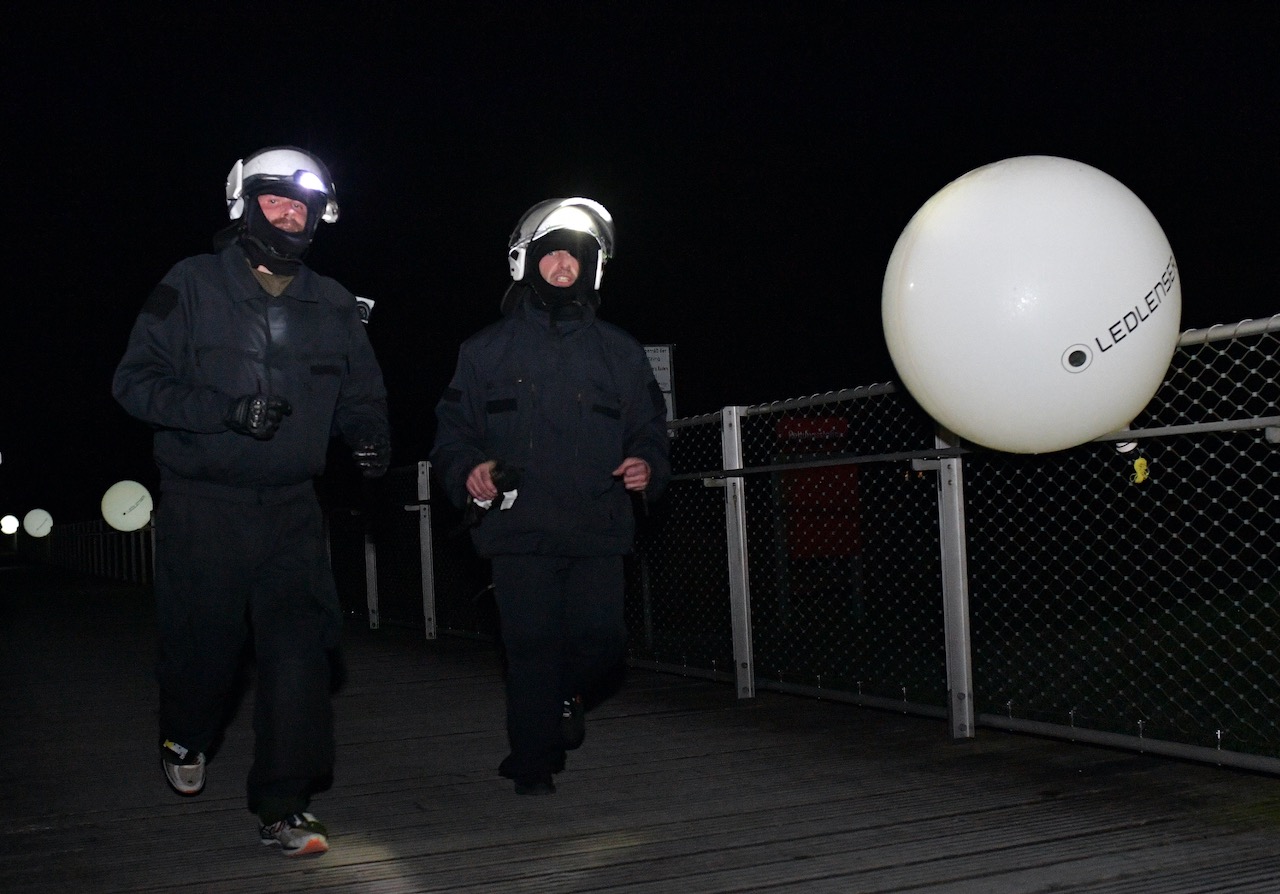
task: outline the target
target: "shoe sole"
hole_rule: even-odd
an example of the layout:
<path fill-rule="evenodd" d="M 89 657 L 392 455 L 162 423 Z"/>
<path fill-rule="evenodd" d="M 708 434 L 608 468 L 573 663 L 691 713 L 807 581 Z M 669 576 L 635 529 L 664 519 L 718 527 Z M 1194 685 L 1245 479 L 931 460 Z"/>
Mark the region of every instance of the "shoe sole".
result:
<path fill-rule="evenodd" d="M 200 787 L 192 789 L 186 789 L 177 787 L 170 783 L 169 786 L 173 792 L 183 797 L 194 797 L 200 794 L 203 790 L 204 786 L 202 784 Z"/>
<path fill-rule="evenodd" d="M 284 848 L 279 841 L 272 839 L 260 839 L 261 844 L 265 846 L 280 846 L 284 856 L 289 857 L 304 855 L 319 855 L 327 852 L 329 848 L 326 837 L 320 836 L 313 836 L 300 846 L 290 849 Z"/>
<path fill-rule="evenodd" d="M 162 759 L 162 769 L 164 772 L 165 781 L 173 792 L 184 797 L 193 797 L 201 793 L 205 786 L 205 781 L 203 778 L 197 787 L 178 785 L 169 775 Z"/>
<path fill-rule="evenodd" d="M 282 850 L 284 856 L 291 857 L 305 855 L 319 855 L 327 852 L 329 848 L 326 838 L 316 837 L 309 840 L 300 847 L 292 850 Z"/>

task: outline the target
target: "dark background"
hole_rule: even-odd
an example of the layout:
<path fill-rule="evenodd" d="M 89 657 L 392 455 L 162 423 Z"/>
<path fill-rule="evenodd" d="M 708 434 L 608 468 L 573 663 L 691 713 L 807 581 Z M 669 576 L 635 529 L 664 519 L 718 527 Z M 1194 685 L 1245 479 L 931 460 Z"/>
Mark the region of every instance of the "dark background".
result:
<path fill-rule="evenodd" d="M 1183 329 L 1280 313 L 1275 281 L 1278 11 L 1275 3 L 696 2 L 473 2 L 453 4 L 177 3 L 144 15 L 135 4 L 9 4 L 3 39 L 7 305 L 1 346 L 0 515 L 45 507 L 58 522 L 96 518 L 102 492 L 123 477 L 154 485 L 149 433 L 110 398 L 110 381 L 135 316 L 152 285 L 181 257 L 209 250 L 212 233 L 226 222 L 222 185 L 234 161 L 265 145 L 298 144 L 327 162 L 338 188 L 342 220 L 321 227 L 308 262 L 377 303 L 369 329 L 390 389 L 397 464 L 425 458 L 433 433 L 432 409 L 451 372 L 459 341 L 494 318 L 506 283 L 505 240 L 523 210 L 545 197 L 585 194 L 606 204 L 618 223 L 618 255 L 606 270 L 602 314 L 647 343 L 674 343 L 676 410 L 684 416 L 893 379 L 879 318 L 880 286 L 892 245 L 916 209 L 947 183 L 975 167 L 1017 155 L 1069 156 L 1110 173 L 1146 202 L 1172 242 L 1183 283 Z M 329 475 L 355 476 L 341 454 Z"/>

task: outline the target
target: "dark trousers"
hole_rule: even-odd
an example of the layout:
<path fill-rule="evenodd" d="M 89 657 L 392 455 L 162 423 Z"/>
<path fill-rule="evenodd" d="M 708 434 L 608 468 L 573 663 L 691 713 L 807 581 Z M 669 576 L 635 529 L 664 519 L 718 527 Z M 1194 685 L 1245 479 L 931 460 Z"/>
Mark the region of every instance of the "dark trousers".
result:
<path fill-rule="evenodd" d="M 312 794 L 328 787 L 332 779 L 334 747 L 330 662 L 336 651 L 341 616 L 326 553 L 321 512 L 312 490 L 266 506 L 256 498 L 236 501 L 165 491 L 158 506 L 155 589 L 159 632 L 160 735 L 196 752 L 209 750 L 217 741 L 237 699 L 247 657 L 256 669 L 254 715 L 255 755 L 247 783 L 248 808 L 267 822 L 306 808 Z"/>
<path fill-rule="evenodd" d="M 492 560 L 494 585 L 507 664 L 507 722 L 511 753 L 504 765 L 516 779 L 553 772 L 565 754 L 559 720 L 563 701 L 579 693 L 590 698 L 617 670 L 625 657 L 624 584 L 622 556 L 586 557 L 498 556 Z"/>

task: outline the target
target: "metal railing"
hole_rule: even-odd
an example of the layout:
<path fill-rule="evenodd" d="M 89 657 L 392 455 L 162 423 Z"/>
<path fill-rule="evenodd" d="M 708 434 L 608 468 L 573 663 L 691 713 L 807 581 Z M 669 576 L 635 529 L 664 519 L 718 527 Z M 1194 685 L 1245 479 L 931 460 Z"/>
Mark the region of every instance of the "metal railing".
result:
<path fill-rule="evenodd" d="M 47 535 L 36 539 L 20 531 L 15 540 L 15 552 L 41 562 L 117 581 L 145 585 L 152 581 L 155 542 L 153 528 L 149 525 L 137 531 L 123 532 L 111 528 L 103 519 L 71 523 L 55 524 Z"/>

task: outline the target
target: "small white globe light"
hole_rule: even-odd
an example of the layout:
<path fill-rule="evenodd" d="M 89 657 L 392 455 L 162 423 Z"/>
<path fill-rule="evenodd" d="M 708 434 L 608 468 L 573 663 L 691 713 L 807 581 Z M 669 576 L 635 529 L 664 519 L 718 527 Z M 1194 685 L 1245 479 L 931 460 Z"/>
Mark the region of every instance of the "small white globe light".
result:
<path fill-rule="evenodd" d="M 35 538 L 41 538 L 48 535 L 52 528 L 52 517 L 46 510 L 36 508 L 30 511 L 23 518 L 23 528 L 28 535 Z"/>
<path fill-rule="evenodd" d="M 938 423 L 971 442 L 1011 453 L 1042 453 L 1068 448 L 1123 428 L 1145 407 L 1161 384 L 1178 341 L 1182 286 L 1169 241 L 1150 211 L 1129 189 L 1107 174 L 1083 163 L 1045 155 L 1010 158 L 973 170 L 944 187 L 921 207 L 901 234 L 889 260 L 882 291 L 882 319 L 889 352 L 904 386 Z"/>
<path fill-rule="evenodd" d="M 153 504 L 151 495 L 145 486 L 133 480 L 122 480 L 112 485 L 105 493 L 101 502 L 101 511 L 106 522 L 114 529 L 127 532 L 139 530 L 151 520 Z"/>
<path fill-rule="evenodd" d="M 7 515 L 0 519 L 0 533 L 7 535 L 15 534 L 19 527 L 19 522 L 15 515 Z"/>

